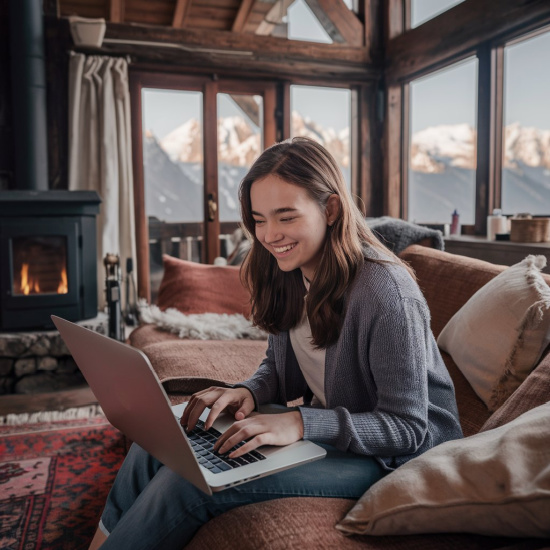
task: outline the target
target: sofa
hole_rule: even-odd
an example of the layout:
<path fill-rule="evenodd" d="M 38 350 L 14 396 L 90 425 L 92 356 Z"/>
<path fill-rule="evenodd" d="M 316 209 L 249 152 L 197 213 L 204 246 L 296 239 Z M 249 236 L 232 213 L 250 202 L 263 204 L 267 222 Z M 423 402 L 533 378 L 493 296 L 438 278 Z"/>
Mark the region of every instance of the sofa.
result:
<path fill-rule="evenodd" d="M 459 527 L 448 532 L 424 520 L 417 529 L 414 514 L 404 529 L 396 524 L 395 532 L 390 528 L 383 534 L 345 534 L 336 526 L 358 503 L 345 499 L 289 498 L 246 506 L 233 510 L 213 519 L 200 529 L 188 547 L 192 550 L 212 548 L 237 549 L 407 549 L 432 549 L 494 548 L 505 549 L 550 548 L 550 539 L 528 533 L 511 536 L 501 536 L 498 526 L 484 530 L 474 526 L 469 534 L 468 524 L 458 521 Z M 173 403 L 180 402 L 194 392 L 211 385 L 233 384 L 251 375 L 262 360 L 266 345 L 266 341 L 242 338 L 231 340 L 205 340 L 183 339 L 152 324 L 143 324 L 131 334 L 130 343 L 144 352 L 149 358 Z M 432 329 L 436 339 L 476 293 L 508 268 L 414 244 L 399 255 L 412 266 L 430 309 Z M 454 383 L 461 425 L 467 442 L 476 435 L 496 434 L 525 414 L 550 401 L 550 355 L 547 348 L 522 380 L 516 380 L 506 395 L 500 394 L 501 401 L 495 406 L 488 405 L 473 388 L 468 379 L 449 354 L 443 351 L 442 356 Z M 229 293 L 229 278 L 216 285 L 211 279 L 205 283 L 207 292 L 220 292 L 221 300 L 196 299 L 201 292 L 192 286 L 211 277 L 221 276 L 210 271 L 199 274 L 190 285 L 185 272 L 190 267 L 178 260 L 165 258 L 166 286 L 159 295 L 164 307 L 175 302 L 180 310 L 189 314 L 200 314 L 233 297 L 243 313 L 247 313 L 244 289 L 238 287 L 237 268 L 221 267 L 223 277 L 233 277 L 234 285 Z M 550 487 L 542 487 L 542 496 L 535 505 L 543 511 L 542 530 L 550 533 Z M 476 518 L 494 513 L 494 507 L 474 506 L 472 525 L 476 525 Z M 222 315 L 234 313 L 234 304 L 225 304 L 215 312 Z M 190 310 L 181 299 L 181 293 L 190 295 L 196 302 Z M 389 482 L 407 464 L 383 478 Z M 504 520 L 502 533 L 510 534 L 506 525 L 516 522 Z M 401 488 L 394 488 L 394 500 L 398 502 Z M 428 482 L 437 491 L 442 481 Z M 542 280 L 549 286 L 550 275 L 542 275 Z M 452 504 L 446 517 L 453 517 Z M 489 337 L 485 346 L 493 345 Z M 444 509 L 435 505 L 434 510 Z M 463 351 L 464 345 L 455 354 Z"/>

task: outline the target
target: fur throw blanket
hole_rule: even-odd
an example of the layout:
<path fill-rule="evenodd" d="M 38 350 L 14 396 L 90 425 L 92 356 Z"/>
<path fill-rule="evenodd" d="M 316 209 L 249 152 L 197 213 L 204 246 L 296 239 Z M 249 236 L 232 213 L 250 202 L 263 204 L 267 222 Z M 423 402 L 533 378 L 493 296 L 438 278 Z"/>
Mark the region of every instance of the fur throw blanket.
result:
<path fill-rule="evenodd" d="M 432 241 L 432 246 L 439 250 L 444 250 L 444 240 L 441 231 L 432 229 L 418 225 L 414 223 L 386 216 L 378 218 L 367 218 L 367 223 L 375 235 L 383 244 L 397 255 L 410 245 L 415 244 L 429 237 Z"/>
<path fill-rule="evenodd" d="M 160 310 L 157 306 L 148 304 L 144 301 L 140 301 L 138 305 L 142 322 L 155 324 L 160 329 L 176 334 L 181 338 L 208 340 L 229 340 L 240 339 L 267 340 L 267 334 L 255 326 L 241 314 L 218 314 L 214 313 L 194 314 L 184 314 L 173 308 L 169 308 L 164 311 Z"/>

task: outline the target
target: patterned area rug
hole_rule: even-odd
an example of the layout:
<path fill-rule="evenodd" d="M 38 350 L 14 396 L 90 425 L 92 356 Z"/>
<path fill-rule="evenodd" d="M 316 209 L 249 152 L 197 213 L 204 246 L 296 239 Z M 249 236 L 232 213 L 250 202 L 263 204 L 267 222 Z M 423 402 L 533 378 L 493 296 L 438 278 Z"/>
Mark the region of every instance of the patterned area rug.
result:
<path fill-rule="evenodd" d="M 0 427 L 0 547 L 4 550 L 41 549 L 64 550 L 87 549 L 98 524 L 107 494 L 126 453 L 126 440 L 103 416 L 90 419 L 67 420 L 55 422 Z"/>

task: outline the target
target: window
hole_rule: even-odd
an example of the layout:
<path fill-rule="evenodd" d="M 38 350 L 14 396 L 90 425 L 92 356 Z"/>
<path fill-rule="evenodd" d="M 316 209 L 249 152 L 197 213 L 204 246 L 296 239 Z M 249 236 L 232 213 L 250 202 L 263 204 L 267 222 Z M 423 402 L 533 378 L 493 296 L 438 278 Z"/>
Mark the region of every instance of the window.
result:
<path fill-rule="evenodd" d="M 461 224 L 473 224 L 475 220 L 475 182 L 477 133 L 476 126 L 477 59 L 471 59 L 410 83 L 410 122 L 408 180 L 408 220 L 420 223 L 447 223 L 451 221 L 451 214 L 455 209 L 459 212 Z"/>
<path fill-rule="evenodd" d="M 140 154 L 135 157 L 134 174 L 138 260 L 141 272 L 139 294 L 155 301 L 163 271 L 162 255 L 167 254 L 191 261 L 212 263 L 216 257 L 229 255 L 232 245 L 230 236 L 237 227 L 240 217 L 238 190 L 240 182 L 263 148 L 275 142 L 276 87 L 270 82 L 218 80 L 198 76 L 194 77 L 143 72 L 135 74 L 131 82 L 132 95 L 140 107 L 135 114 L 142 119 L 134 127 L 134 140 L 141 145 Z"/>
<path fill-rule="evenodd" d="M 314 14 L 308 6 L 305 0 L 295 0 L 289 8 L 287 12 L 288 28 L 288 39 L 311 41 L 323 43 L 332 43 L 332 40 Z"/>
<path fill-rule="evenodd" d="M 200 243 L 204 237 L 203 210 L 203 193 L 202 93 L 197 91 L 181 91 L 143 88 L 142 96 L 143 176 L 144 180 L 145 214 L 148 221 L 150 290 L 154 302 L 163 274 L 162 254 L 166 254 L 192 261 L 200 261 L 201 254 Z M 192 234 L 182 234 L 184 224 L 193 229 Z"/>
<path fill-rule="evenodd" d="M 304 136 L 312 138 L 326 147 L 335 158 L 341 169 L 348 186 L 351 187 L 351 167 L 350 132 L 351 110 L 351 91 L 347 89 L 307 86 L 297 86 L 291 86 L 291 136 Z"/>
<path fill-rule="evenodd" d="M 535 215 L 548 214 L 550 210 L 550 109 L 548 109 L 548 99 L 550 95 L 550 31 L 504 48 L 504 114 L 502 172 L 502 208 L 505 214 L 528 213 Z"/>
<path fill-rule="evenodd" d="M 255 95 L 233 94 L 219 93 L 218 98 L 218 165 L 220 222 L 240 222 L 240 215 L 238 194 L 239 184 L 263 149 L 263 101 L 261 96 Z"/>
<path fill-rule="evenodd" d="M 411 28 L 414 28 L 444 12 L 463 1 L 464 0 L 411 0 Z"/>

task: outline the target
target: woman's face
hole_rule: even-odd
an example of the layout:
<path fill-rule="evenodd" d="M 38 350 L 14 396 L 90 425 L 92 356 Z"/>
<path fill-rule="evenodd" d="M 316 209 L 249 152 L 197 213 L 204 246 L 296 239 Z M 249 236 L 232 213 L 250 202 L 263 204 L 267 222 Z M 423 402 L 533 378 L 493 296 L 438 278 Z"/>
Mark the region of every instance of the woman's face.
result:
<path fill-rule="evenodd" d="M 326 211 L 322 212 L 317 203 L 308 194 L 304 188 L 288 183 L 276 176 L 270 175 L 253 183 L 250 192 L 252 212 L 255 222 L 255 233 L 258 240 L 276 259 L 281 270 L 287 272 L 300 268 L 307 279 L 312 280 L 320 258 L 328 226 L 334 219 L 331 205 L 334 201 L 329 200 Z"/>

